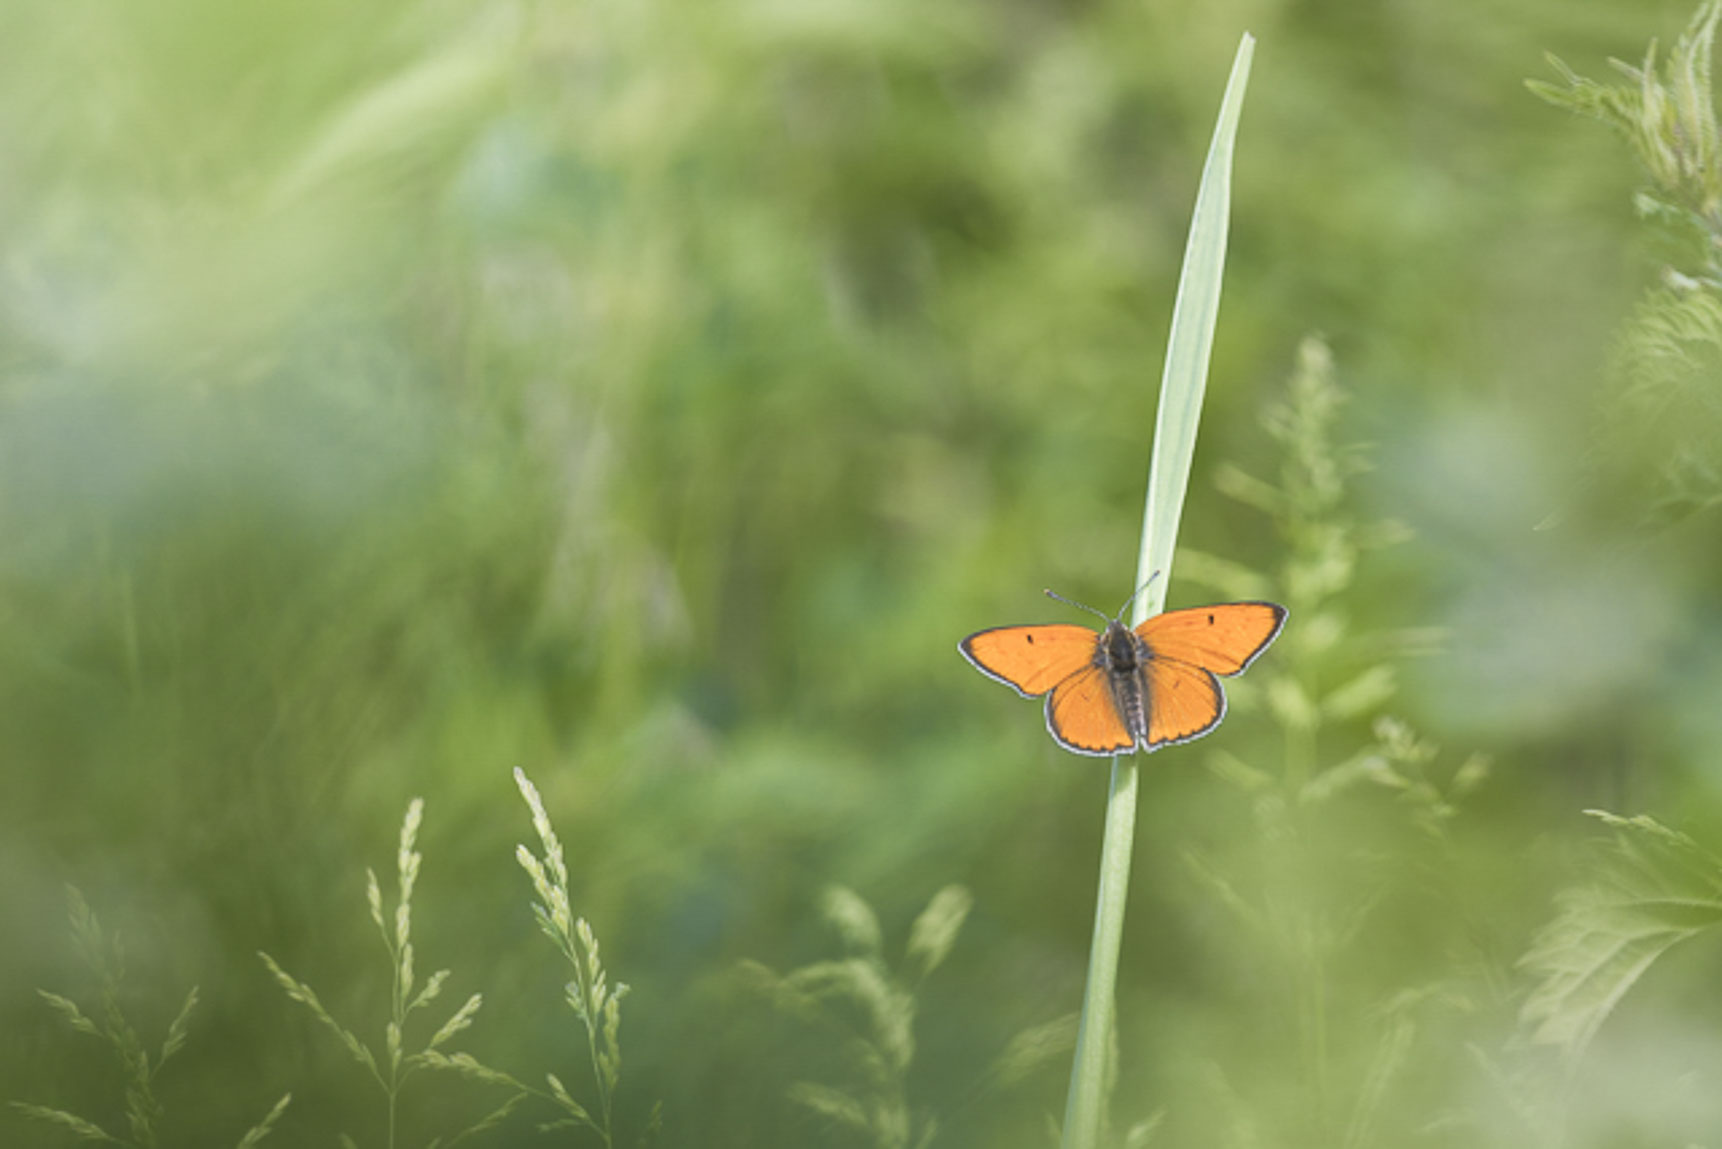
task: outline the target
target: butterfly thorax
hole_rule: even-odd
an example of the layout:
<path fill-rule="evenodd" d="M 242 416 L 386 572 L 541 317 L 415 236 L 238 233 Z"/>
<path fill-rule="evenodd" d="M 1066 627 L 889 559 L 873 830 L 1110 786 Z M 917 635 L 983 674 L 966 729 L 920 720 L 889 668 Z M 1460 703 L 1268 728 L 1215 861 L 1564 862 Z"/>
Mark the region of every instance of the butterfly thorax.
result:
<path fill-rule="evenodd" d="M 1096 664 L 1114 673 L 1128 673 L 1137 669 L 1147 657 L 1146 646 L 1139 637 L 1118 621 L 1112 621 L 1106 629 L 1096 650 Z"/>

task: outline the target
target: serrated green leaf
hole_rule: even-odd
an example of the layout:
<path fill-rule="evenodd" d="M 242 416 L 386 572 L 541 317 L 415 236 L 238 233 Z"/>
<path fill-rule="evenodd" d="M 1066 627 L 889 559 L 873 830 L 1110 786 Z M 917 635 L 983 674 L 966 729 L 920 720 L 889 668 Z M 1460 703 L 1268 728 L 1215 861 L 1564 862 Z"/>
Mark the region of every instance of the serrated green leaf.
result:
<path fill-rule="evenodd" d="M 1686 837 L 1646 817 L 1627 819 L 1603 814 L 1617 835 L 1595 862 L 1592 877 L 1561 895 L 1556 919 L 1542 931 L 1520 963 L 1541 979 L 1520 1014 L 1536 1042 L 1560 1046 L 1569 1061 L 1579 1058 L 1614 1008 L 1651 965 L 1675 944 L 1722 925 L 1722 864 Z"/>

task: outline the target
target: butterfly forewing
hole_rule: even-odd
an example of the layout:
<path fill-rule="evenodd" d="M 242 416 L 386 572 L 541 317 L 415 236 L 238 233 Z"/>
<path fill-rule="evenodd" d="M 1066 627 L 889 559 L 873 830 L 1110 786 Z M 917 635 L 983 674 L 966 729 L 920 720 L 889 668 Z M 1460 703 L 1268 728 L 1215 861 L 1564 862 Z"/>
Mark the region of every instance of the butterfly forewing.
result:
<path fill-rule="evenodd" d="M 1068 624 L 1050 624 L 1004 627 L 981 631 L 963 640 L 959 648 L 968 660 L 985 673 L 1009 684 L 1029 698 L 1041 695 L 1094 663 L 1098 639 L 1096 632 L 1086 627 Z"/>
<path fill-rule="evenodd" d="M 1209 671 L 1185 663 L 1161 659 L 1148 662 L 1142 669 L 1146 682 L 1148 705 L 1147 745 L 1150 750 L 1162 745 L 1190 740 L 1210 730 L 1220 722 L 1226 711 L 1226 701 L 1219 683 Z"/>
<path fill-rule="evenodd" d="M 1147 644 L 1153 658 L 1177 660 L 1225 676 L 1239 673 L 1277 636 L 1286 616 L 1285 608 L 1267 602 L 1241 602 L 1169 611 L 1151 618 L 1136 628 L 1136 634 Z"/>
<path fill-rule="evenodd" d="M 1046 701 L 1046 717 L 1048 730 L 1058 742 L 1067 748 L 1084 754 L 1101 755 L 1134 750 L 1135 739 L 1122 720 L 1105 669 L 1090 667 L 1058 684 Z"/>

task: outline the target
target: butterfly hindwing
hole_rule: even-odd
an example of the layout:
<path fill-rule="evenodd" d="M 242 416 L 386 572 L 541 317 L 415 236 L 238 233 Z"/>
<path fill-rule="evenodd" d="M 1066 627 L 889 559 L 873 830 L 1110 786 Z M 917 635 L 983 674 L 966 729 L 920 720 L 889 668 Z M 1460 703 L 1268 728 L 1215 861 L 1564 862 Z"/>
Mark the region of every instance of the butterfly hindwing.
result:
<path fill-rule="evenodd" d="M 1026 697 L 1040 696 L 1094 663 L 1098 638 L 1096 632 L 1086 627 L 1068 624 L 1048 624 L 1004 627 L 981 631 L 962 640 L 960 652 L 983 673 L 1011 685 Z"/>
<path fill-rule="evenodd" d="M 1156 615 L 1136 628 L 1136 634 L 1147 644 L 1154 657 L 1188 664 L 1227 677 L 1241 672 L 1278 635 L 1286 616 L 1285 608 L 1268 602 L 1240 602 L 1176 610 Z"/>
<path fill-rule="evenodd" d="M 1130 751 L 1135 748 L 1135 740 L 1119 714 L 1106 670 L 1095 665 L 1059 683 L 1046 701 L 1046 721 L 1049 732 L 1065 748 L 1084 754 L 1097 756 Z"/>
<path fill-rule="evenodd" d="M 1226 702 L 1223 690 L 1214 675 L 1202 667 L 1158 657 L 1147 662 L 1141 670 L 1146 682 L 1148 726 L 1146 742 L 1149 750 L 1165 745 L 1193 739 L 1217 726 L 1226 713 Z"/>

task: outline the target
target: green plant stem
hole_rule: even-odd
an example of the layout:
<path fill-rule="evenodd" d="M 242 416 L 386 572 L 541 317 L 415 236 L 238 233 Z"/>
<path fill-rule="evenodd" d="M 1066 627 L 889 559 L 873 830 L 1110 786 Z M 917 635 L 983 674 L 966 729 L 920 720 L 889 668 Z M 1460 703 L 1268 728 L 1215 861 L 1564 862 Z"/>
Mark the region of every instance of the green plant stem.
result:
<path fill-rule="evenodd" d="M 397 1122 L 398 1100 L 401 1081 L 399 1058 L 392 1050 L 390 1056 L 390 1072 L 386 1087 L 388 1100 L 387 1113 L 387 1149 L 395 1149 L 397 1137 Z M 404 1016 L 400 954 L 392 943 L 389 947 L 394 970 L 392 994 L 392 1015 L 397 1032 L 404 1033 Z"/>
<path fill-rule="evenodd" d="M 1133 851 L 1139 768 L 1133 756 L 1114 756 L 1103 841 L 1096 918 L 1091 946 L 1083 1010 L 1064 1125 L 1064 1146 L 1088 1146 L 1097 1144 L 1103 1122 L 1107 1060 L 1111 1054 L 1110 1030 L 1115 1010 L 1115 988 Z M 1084 1088 L 1091 1082 L 1101 1088 Z"/>
<path fill-rule="evenodd" d="M 1302 982 L 1303 1016 L 1302 1020 L 1304 1055 L 1316 1116 L 1316 1136 L 1329 1138 L 1332 1120 L 1327 1043 L 1327 1001 L 1325 963 L 1321 939 L 1316 932 L 1319 923 L 1305 913 L 1300 923 L 1302 960 L 1299 964 Z"/>
<path fill-rule="evenodd" d="M 604 1077 L 598 1044 L 596 1024 L 589 1021 L 587 1025 L 589 1050 L 593 1066 L 595 1082 L 599 1097 L 603 1126 L 599 1131 L 606 1149 L 612 1149 L 614 1143 L 612 1129 L 611 1100 Z"/>

